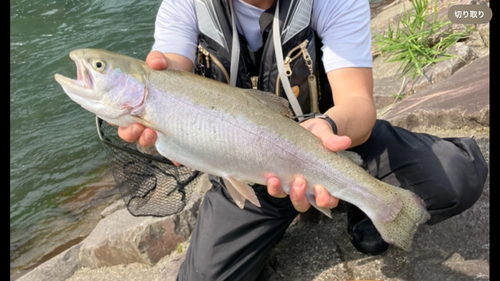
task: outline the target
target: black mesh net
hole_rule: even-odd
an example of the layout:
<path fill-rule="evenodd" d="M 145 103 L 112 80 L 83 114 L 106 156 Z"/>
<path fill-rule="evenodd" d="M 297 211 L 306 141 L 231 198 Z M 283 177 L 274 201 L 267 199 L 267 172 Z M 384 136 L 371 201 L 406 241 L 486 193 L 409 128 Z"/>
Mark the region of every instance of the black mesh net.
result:
<path fill-rule="evenodd" d="M 200 172 L 184 166 L 177 167 L 170 161 L 155 151 L 148 154 L 143 153 L 138 150 L 135 143 L 127 143 L 117 136 L 117 128 L 96 117 L 96 123 L 98 134 L 104 145 L 111 171 L 122 198 L 129 212 L 135 216 L 168 216 L 182 211 L 189 200 L 195 186 L 199 180 Z"/>

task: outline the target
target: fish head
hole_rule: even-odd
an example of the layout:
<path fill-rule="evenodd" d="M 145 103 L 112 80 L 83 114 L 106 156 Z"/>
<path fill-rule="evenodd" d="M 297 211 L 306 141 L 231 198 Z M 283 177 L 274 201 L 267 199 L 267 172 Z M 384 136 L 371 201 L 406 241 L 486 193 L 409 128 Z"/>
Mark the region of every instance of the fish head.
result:
<path fill-rule="evenodd" d="M 95 114 L 105 120 L 121 126 L 126 126 L 129 122 L 124 120 L 128 120 L 127 115 L 141 106 L 145 99 L 147 94 L 145 63 L 142 61 L 126 56 L 102 50 L 94 49 L 79 49 L 70 52 L 70 58 L 75 62 L 77 70 L 77 78 L 76 80 L 63 76 L 59 74 L 55 74 L 55 79 L 62 87 L 68 96 L 87 110 Z"/>

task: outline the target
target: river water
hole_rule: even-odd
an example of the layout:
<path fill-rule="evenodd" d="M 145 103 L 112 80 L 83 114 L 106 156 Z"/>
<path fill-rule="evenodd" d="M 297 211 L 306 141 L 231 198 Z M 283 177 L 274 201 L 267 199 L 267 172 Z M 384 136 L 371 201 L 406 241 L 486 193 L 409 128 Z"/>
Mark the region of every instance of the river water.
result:
<path fill-rule="evenodd" d="M 53 0 L 45 1 L 23 0 L 10 0 L 10 275 L 13 280 L 67 248 L 78 243 L 88 235 L 99 219 L 100 211 L 111 202 L 120 198 L 113 186 L 113 181 L 109 174 L 103 146 L 97 137 L 94 116 L 69 99 L 52 77 L 56 72 L 69 77 L 76 77 L 75 64 L 67 57 L 71 50 L 81 48 L 100 48 L 142 59 L 146 56 L 152 46 L 155 16 L 161 1 L 119 0 Z M 371 1 L 372 13 L 395 0 L 377 0 Z"/>

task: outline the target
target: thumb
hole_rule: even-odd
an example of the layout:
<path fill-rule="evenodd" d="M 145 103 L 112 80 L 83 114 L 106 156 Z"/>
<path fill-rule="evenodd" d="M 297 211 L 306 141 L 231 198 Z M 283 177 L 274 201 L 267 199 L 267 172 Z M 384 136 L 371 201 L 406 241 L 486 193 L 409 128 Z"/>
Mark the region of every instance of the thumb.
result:
<path fill-rule="evenodd" d="M 305 121 L 299 124 L 301 125 L 311 132 L 322 141 L 324 146 L 330 150 L 337 152 L 345 150 L 349 148 L 352 144 L 352 140 L 347 136 L 340 136 L 333 133 L 330 126 L 326 121 L 318 119 L 311 119 Z"/>
<path fill-rule="evenodd" d="M 351 146 L 352 142 L 350 138 L 347 136 L 339 136 L 327 131 L 324 131 L 317 134 L 317 135 L 322 141 L 326 148 L 335 152 L 337 152 L 342 151 L 347 149 Z"/>
<path fill-rule="evenodd" d="M 151 51 L 147 56 L 146 58 L 146 62 L 150 68 L 157 70 L 163 70 L 168 68 L 168 61 L 164 54 L 162 52 L 158 51 Z"/>

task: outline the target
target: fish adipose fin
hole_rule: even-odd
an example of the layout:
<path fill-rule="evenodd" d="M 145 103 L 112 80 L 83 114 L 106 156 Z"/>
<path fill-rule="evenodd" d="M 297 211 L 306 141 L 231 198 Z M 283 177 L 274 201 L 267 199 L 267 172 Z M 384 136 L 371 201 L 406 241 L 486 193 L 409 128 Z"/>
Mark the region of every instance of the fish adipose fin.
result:
<path fill-rule="evenodd" d="M 243 210 L 245 199 L 248 200 L 255 205 L 261 207 L 260 203 L 252 187 L 251 188 L 248 184 L 242 183 L 230 177 L 224 177 L 223 180 L 228 191 L 232 198 L 239 207 Z"/>
<path fill-rule="evenodd" d="M 398 187 L 391 186 L 393 192 L 397 194 L 402 204 L 401 210 L 393 220 L 385 222 L 371 218 L 375 226 L 384 240 L 388 243 L 396 246 L 410 252 L 414 233 L 417 231 L 418 226 L 428 220 L 430 216 L 426 209 L 425 204 L 422 199 L 412 192 Z"/>

